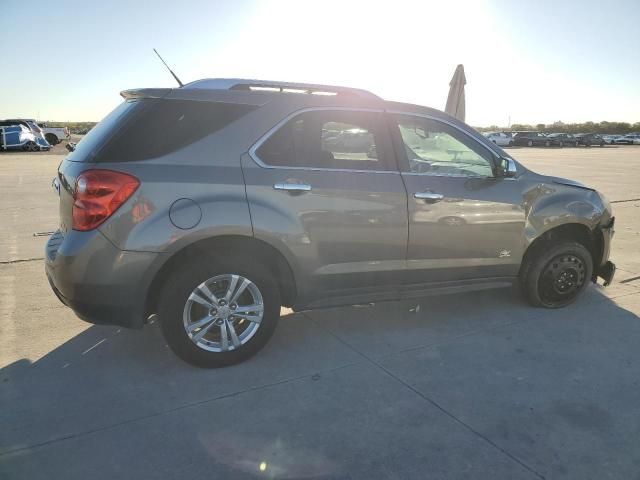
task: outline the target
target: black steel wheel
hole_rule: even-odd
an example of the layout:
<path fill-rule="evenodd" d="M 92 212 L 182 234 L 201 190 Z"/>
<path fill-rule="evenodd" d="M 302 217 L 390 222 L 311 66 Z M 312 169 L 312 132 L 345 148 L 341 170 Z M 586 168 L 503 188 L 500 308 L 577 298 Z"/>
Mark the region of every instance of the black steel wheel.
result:
<path fill-rule="evenodd" d="M 585 277 L 585 263 L 580 257 L 569 254 L 562 254 L 555 257 L 549 261 L 543 270 L 538 282 L 538 287 L 540 296 L 543 302 L 547 304 L 561 302 L 567 298 L 576 294 L 582 287 L 587 280 Z"/>
<path fill-rule="evenodd" d="M 534 251 L 527 255 L 521 271 L 520 278 L 524 293 L 530 303 L 535 306 L 549 308 L 559 308 L 573 303 L 585 289 L 591 279 L 593 271 L 593 261 L 590 252 L 580 243 L 566 241 L 562 243 L 541 245 Z"/>

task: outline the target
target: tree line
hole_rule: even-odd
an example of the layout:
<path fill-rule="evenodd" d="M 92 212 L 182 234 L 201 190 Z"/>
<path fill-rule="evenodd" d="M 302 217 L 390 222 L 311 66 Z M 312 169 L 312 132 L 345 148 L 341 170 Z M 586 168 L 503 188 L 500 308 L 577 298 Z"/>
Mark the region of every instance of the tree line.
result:
<path fill-rule="evenodd" d="M 477 130 L 482 132 L 491 131 L 538 131 L 546 133 L 571 133 L 569 134 L 584 133 L 615 134 L 626 134 L 634 132 L 640 132 L 640 122 L 633 123 L 621 122 L 610 122 L 606 121 L 598 122 L 570 123 L 559 122 L 551 124 L 538 124 L 534 125 L 522 124 L 514 124 L 508 128 L 504 128 L 494 125 L 487 127 L 476 127 Z"/>

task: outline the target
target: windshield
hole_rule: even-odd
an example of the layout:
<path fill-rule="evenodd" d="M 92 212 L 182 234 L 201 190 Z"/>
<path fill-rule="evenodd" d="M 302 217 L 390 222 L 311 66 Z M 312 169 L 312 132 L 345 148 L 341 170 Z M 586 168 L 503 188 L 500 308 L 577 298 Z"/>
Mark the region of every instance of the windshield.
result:
<path fill-rule="evenodd" d="M 42 132 L 42 130 L 36 123 L 32 122 L 28 122 L 29 125 L 34 132 L 41 134 Z"/>

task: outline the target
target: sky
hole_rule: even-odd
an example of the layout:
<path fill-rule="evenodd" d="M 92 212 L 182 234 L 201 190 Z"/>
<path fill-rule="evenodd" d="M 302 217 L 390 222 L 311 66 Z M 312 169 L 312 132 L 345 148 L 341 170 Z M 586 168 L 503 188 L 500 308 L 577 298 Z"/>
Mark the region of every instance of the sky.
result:
<path fill-rule="evenodd" d="M 466 76 L 467 123 L 477 126 L 594 121 L 640 121 L 640 1 L 540 0 L 533 2 L 500 0 L 438 1 L 263 1 L 163 0 L 143 2 L 118 0 L 96 2 L 84 0 L 32 0 L 25 2 L 1 0 L 0 37 L 4 56 L 0 72 L 0 118 L 23 117 L 60 121 L 99 121 L 120 102 L 119 91 L 139 87 L 173 87 L 176 83 L 151 50 L 156 47 L 184 83 L 202 78 L 253 78 L 351 86 L 370 90 L 386 99 L 444 108 L 451 78 L 457 64 L 464 64 Z"/>

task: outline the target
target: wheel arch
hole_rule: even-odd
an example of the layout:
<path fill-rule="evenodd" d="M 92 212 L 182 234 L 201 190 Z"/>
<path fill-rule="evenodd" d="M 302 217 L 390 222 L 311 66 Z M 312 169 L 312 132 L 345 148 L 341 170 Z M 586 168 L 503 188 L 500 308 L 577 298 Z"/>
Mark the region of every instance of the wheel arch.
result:
<path fill-rule="evenodd" d="M 604 242 L 602 234 L 598 229 L 592 229 L 583 223 L 573 222 L 555 226 L 543 232 L 530 242 L 524 253 L 523 259 L 520 270 L 527 264 L 529 259 L 539 251 L 547 246 L 551 243 L 555 243 L 561 241 L 574 241 L 583 245 L 591 254 L 594 267 L 594 271 L 599 266 L 603 254 Z"/>
<path fill-rule="evenodd" d="M 166 257 L 153 276 L 146 293 L 144 312 L 144 319 L 157 312 L 158 300 L 164 284 L 173 272 L 182 265 L 196 258 L 209 258 L 215 261 L 216 254 L 210 252 L 215 251 L 221 252 L 226 257 L 236 253 L 248 256 L 264 264 L 269 270 L 273 272 L 279 287 L 283 306 L 290 306 L 294 304 L 297 294 L 296 278 L 292 267 L 287 259 L 278 249 L 266 242 L 249 236 L 237 235 L 222 235 L 198 240 L 184 246 Z"/>

